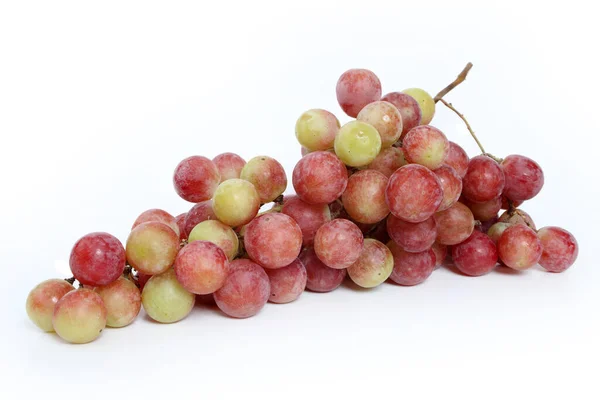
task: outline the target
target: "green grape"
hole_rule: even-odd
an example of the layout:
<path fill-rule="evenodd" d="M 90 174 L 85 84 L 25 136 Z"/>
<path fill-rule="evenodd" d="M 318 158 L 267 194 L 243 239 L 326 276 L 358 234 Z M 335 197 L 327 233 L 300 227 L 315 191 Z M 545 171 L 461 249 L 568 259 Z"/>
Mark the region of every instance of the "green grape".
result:
<path fill-rule="evenodd" d="M 412 97 L 416 100 L 421 110 L 422 115 L 420 125 L 428 125 L 432 120 L 434 116 L 435 112 L 435 102 L 433 98 L 425 90 L 418 88 L 410 88 L 402 91 L 402 93 L 407 94 Z"/>
<path fill-rule="evenodd" d="M 174 270 L 171 268 L 165 272 L 151 277 L 145 285 L 142 294 L 142 302 L 144 309 L 149 316 L 157 322 L 166 323 L 172 323 L 183 319 L 190 313 L 195 303 L 195 295 L 187 291 L 177 280 Z"/>
<path fill-rule="evenodd" d="M 377 130 L 371 125 L 361 121 L 352 121 L 342 126 L 335 138 L 334 147 L 337 157 L 348 166 L 359 167 L 367 165 L 373 161 L 380 152 L 382 143 L 381 138 Z"/>
<path fill-rule="evenodd" d="M 222 222 L 230 226 L 235 227 L 244 225 L 251 221 L 257 214 L 260 207 L 260 197 L 254 185 L 246 180 L 238 179 L 230 179 L 221 183 L 215 191 L 213 199 L 213 210 L 217 218 Z"/>
<path fill-rule="evenodd" d="M 335 136 L 340 127 L 339 121 L 333 114 L 328 111 L 320 109 L 312 109 L 303 113 L 297 121 L 295 130 L 297 139 L 299 143 L 310 151 L 325 150 L 333 147 Z"/>
<path fill-rule="evenodd" d="M 53 327 L 55 331 L 61 338 L 70 343 L 82 344 L 91 342 L 97 338 L 105 327 L 107 322 L 107 311 L 100 295 L 89 289 L 82 288 L 78 290 L 72 290 L 61 298 L 55 306 L 52 322 Z"/>
<path fill-rule="evenodd" d="M 234 230 L 230 227 L 217 220 L 207 220 L 200 223 L 193 228 L 188 238 L 189 243 L 200 240 L 212 242 L 221 248 L 230 261 L 237 255 L 239 248 L 239 240 Z"/>

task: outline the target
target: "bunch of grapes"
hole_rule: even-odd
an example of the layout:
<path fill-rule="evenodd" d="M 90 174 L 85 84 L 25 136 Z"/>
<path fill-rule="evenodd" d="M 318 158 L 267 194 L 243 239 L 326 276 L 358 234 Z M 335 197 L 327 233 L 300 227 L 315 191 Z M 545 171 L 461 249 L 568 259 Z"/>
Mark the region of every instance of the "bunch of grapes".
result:
<path fill-rule="evenodd" d="M 342 125 L 333 113 L 320 109 L 307 110 L 296 120 L 295 133 L 303 154 L 293 170 L 292 183 L 296 195 L 283 195 L 289 184 L 282 164 L 269 156 L 259 156 L 246 161 L 235 153 L 223 153 L 212 159 L 197 155 L 182 160 L 175 169 L 173 183 L 177 194 L 194 205 L 187 213 L 175 216 L 161 209 L 146 210 L 135 220 L 125 245 L 109 233 L 97 232 L 85 235 L 74 244 L 69 261 L 73 278 L 44 280 L 30 292 L 25 306 L 30 319 L 43 331 L 53 331 L 70 343 L 86 343 L 95 340 L 106 326 L 118 328 L 132 324 L 142 307 L 151 318 L 164 324 L 180 321 L 191 312 L 196 301 L 212 301 L 225 315 L 243 319 L 257 314 L 267 302 L 288 303 L 297 299 L 304 291 L 331 292 L 347 278 L 363 288 L 373 288 L 389 280 L 404 287 L 423 283 L 440 264 L 451 263 L 466 276 L 481 276 L 496 268 L 528 269 L 538 264 L 549 272 L 563 272 L 576 261 L 579 246 L 572 234 L 562 228 L 550 226 L 537 229 L 531 216 L 518 207 L 541 192 L 545 177 L 536 161 L 521 155 L 510 155 L 501 160 L 485 152 L 475 136 L 483 154 L 470 158 L 458 144 L 451 142 L 441 130 L 431 125 L 439 101 L 467 120 L 442 98 L 463 80 L 471 66 L 434 98 L 418 87 L 383 95 L 379 78 L 367 69 L 352 69 L 344 72 L 337 82 L 337 99 L 342 109 L 352 120 Z"/>

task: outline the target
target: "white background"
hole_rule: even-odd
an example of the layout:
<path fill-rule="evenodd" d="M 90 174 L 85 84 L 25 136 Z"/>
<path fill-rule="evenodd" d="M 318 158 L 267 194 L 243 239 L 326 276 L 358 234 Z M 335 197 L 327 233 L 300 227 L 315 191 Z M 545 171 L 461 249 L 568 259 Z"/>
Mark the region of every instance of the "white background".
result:
<path fill-rule="evenodd" d="M 155 2 L 9 1 L 0 5 L 0 130 L 2 311 L 0 370 L 2 398 L 21 398 L 30 393 L 58 399 L 74 393 L 81 398 L 272 398 L 478 398 L 598 398 L 597 360 L 600 355 L 598 236 L 598 111 L 599 75 L 597 14 L 588 2 L 342 1 Z M 92 345 L 67 345 L 54 335 L 41 333 L 25 316 L 26 293 L 42 279 L 68 276 L 67 261 L 72 244 L 90 231 L 109 231 L 124 241 L 136 216 L 147 208 L 162 208 L 178 215 L 192 206 L 176 196 L 171 181 L 175 165 L 193 153 L 213 157 L 223 151 L 234 151 L 246 158 L 266 154 L 281 160 L 289 175 L 301 153 L 294 137 L 294 121 L 307 108 L 327 108 L 347 122 L 335 99 L 335 84 L 341 72 L 354 67 L 370 68 L 382 79 L 384 93 L 416 86 L 434 93 L 450 82 L 469 60 L 475 64 L 467 81 L 446 97 L 467 116 L 488 151 L 500 157 L 516 152 L 535 158 L 544 168 L 547 183 L 539 197 L 523 205 L 539 226 L 560 225 L 572 231 L 580 242 L 580 256 L 574 268 L 556 276 L 537 268 L 517 275 L 498 272 L 471 279 L 441 268 L 422 285 L 410 288 L 385 285 L 369 292 L 343 287 L 330 294 L 305 293 L 297 302 L 285 306 L 268 304 L 258 316 L 245 320 L 230 319 L 200 306 L 182 323 L 159 326 L 142 315 L 128 329 L 107 329 Z M 478 151 L 458 117 L 439 107 L 433 123 L 474 156 Z"/>

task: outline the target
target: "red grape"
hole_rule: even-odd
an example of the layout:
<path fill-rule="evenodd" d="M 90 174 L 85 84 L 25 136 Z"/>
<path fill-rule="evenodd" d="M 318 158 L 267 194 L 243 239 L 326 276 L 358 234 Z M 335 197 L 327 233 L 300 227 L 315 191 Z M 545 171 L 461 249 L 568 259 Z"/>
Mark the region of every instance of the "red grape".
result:
<path fill-rule="evenodd" d="M 222 287 L 214 293 L 214 299 L 219 309 L 229 316 L 236 318 L 246 318 L 257 314 L 264 306 L 268 300 L 270 295 L 270 285 L 269 278 L 265 271 L 257 264 L 247 259 L 236 259 L 230 265 L 231 271 Z"/>
<path fill-rule="evenodd" d="M 177 224 L 179 231 L 179 236 L 180 240 L 186 240 L 188 236 L 185 229 L 185 222 L 187 215 L 187 213 L 184 213 L 180 214 L 175 217 L 175 221 Z"/>
<path fill-rule="evenodd" d="M 491 271 L 496 265 L 498 261 L 498 254 L 495 243 L 484 233 L 475 230 L 468 239 L 452 247 L 452 258 L 456 267 L 462 272 L 467 275 L 474 276 L 481 276 Z"/>
<path fill-rule="evenodd" d="M 511 226 L 511 224 L 502 222 L 497 222 L 491 226 L 487 231 L 487 235 L 491 238 L 494 243 L 497 243 L 499 239 L 502 234 L 507 228 Z"/>
<path fill-rule="evenodd" d="M 474 229 L 474 218 L 470 209 L 462 203 L 458 202 L 448 209 L 437 213 L 434 216 L 437 226 L 438 235 L 437 236 L 436 241 L 445 245 L 455 245 L 465 240 L 470 236 Z"/>
<path fill-rule="evenodd" d="M 426 125 L 421 125 L 410 130 L 403 139 L 402 146 L 406 160 L 410 163 L 416 163 L 424 166 L 432 170 L 434 170 L 442 166 L 447 154 L 449 146 L 448 138 L 438 129 L 432 126 Z"/>
<path fill-rule="evenodd" d="M 389 147 L 391 148 L 382 149 L 375 159 L 368 165 L 368 169 L 375 170 L 382 173 L 388 178 L 399 168 L 407 164 L 405 160 L 403 152 L 401 148 L 397 147 Z"/>
<path fill-rule="evenodd" d="M 442 211 L 447 209 L 459 200 L 462 190 L 462 179 L 453 168 L 445 165 L 433 171 L 440 181 L 443 193 L 443 199 L 438 208 L 437 211 Z"/>
<path fill-rule="evenodd" d="M 356 173 L 349 177 L 346 189 L 342 195 L 342 200 L 345 210 L 352 219 L 358 222 L 366 224 L 372 224 L 383 220 L 389 213 L 389 209 L 386 203 L 385 196 L 385 192 L 389 178 L 379 172 L 372 170 L 364 170 Z"/>
<path fill-rule="evenodd" d="M 213 162 L 217 168 L 220 176 L 220 182 L 230 179 L 235 179 L 240 178 L 240 174 L 242 169 L 246 163 L 244 159 L 235 153 L 230 153 L 228 152 L 220 154 L 213 158 Z"/>
<path fill-rule="evenodd" d="M 443 193 L 440 181 L 435 174 L 425 167 L 417 164 L 410 164 L 402 167 L 395 171 L 389 179 L 388 185 L 386 189 L 386 201 L 393 215 L 408 222 L 416 223 L 421 222 L 427 219 L 436 212 L 443 199 Z"/>
<path fill-rule="evenodd" d="M 137 286 L 131 281 L 121 276 L 119 279 L 105 286 L 94 289 L 100 296 L 106 308 L 107 316 L 106 325 L 110 327 L 115 327 L 117 328 L 126 326 L 132 323 L 139 314 L 141 307 L 141 293 Z"/>
<path fill-rule="evenodd" d="M 313 248 L 308 248 L 301 252 L 299 258 L 306 269 L 307 273 L 307 278 L 306 289 L 316 292 L 329 292 L 339 287 L 343 281 L 347 273 L 346 269 L 336 269 L 326 266 L 317 256 Z"/>
<path fill-rule="evenodd" d="M 165 211 L 160 209 L 149 209 L 151 210 L 144 211 L 135 221 L 131 229 L 133 229 L 137 226 L 143 223 L 153 221 L 159 222 L 164 224 L 168 226 L 179 236 L 180 234 L 179 227 L 176 220 L 172 215 Z"/>
<path fill-rule="evenodd" d="M 34 324 L 44 331 L 49 332 L 53 331 L 52 322 L 52 317 L 56 303 L 66 294 L 74 289 L 73 285 L 62 279 L 49 279 L 35 286 L 30 292 L 26 301 L 26 311 L 28 316 Z"/>
<path fill-rule="evenodd" d="M 501 195 L 505 185 L 505 179 L 503 170 L 497 162 L 487 156 L 481 155 L 475 157 L 470 160 L 467 172 L 463 179 L 463 195 L 469 200 L 475 202 L 484 202 L 489 201 Z"/>
<path fill-rule="evenodd" d="M 76 242 L 71 252 L 69 263 L 72 273 L 77 280 L 84 285 L 96 286 L 100 286 L 108 284 L 119 278 L 123 272 L 126 262 L 126 254 L 122 244 L 117 238 L 107 233 L 101 232 L 96 232 L 85 235 Z M 163 224 L 159 224 L 169 230 L 174 236 L 175 234 L 170 228 Z"/>
<path fill-rule="evenodd" d="M 437 225 L 433 216 L 419 223 L 414 223 L 406 222 L 390 215 L 387 220 L 387 230 L 389 235 L 392 240 L 406 251 L 411 252 L 421 252 L 430 248 L 435 242 L 437 234 Z"/>
<path fill-rule="evenodd" d="M 290 264 L 297 258 L 302 246 L 302 232 L 299 226 L 292 218 L 285 214 L 279 213 L 266 213 L 256 218 L 249 223 L 244 234 L 244 240 L 245 248 L 250 258 L 265 268 L 279 268 Z"/>
<path fill-rule="evenodd" d="M 331 213 L 328 205 L 324 204 L 310 204 L 305 202 L 297 196 L 286 196 L 284 199 L 284 203 L 282 209 L 282 213 L 286 214 L 294 219 L 302 231 L 303 243 L 304 246 L 310 246 L 313 244 L 314 236 L 319 228 L 324 224 L 331 221 Z"/>
<path fill-rule="evenodd" d="M 194 205 L 187 214 L 185 218 L 185 234 L 187 238 L 189 235 L 195 226 L 201 222 L 208 220 L 217 219 L 214 213 L 212 206 L 212 200 L 206 200 L 208 201 L 201 202 Z"/>
<path fill-rule="evenodd" d="M 499 216 L 499 222 L 505 222 L 511 224 L 522 224 L 527 226 L 535 230 L 536 226 L 533 220 L 529 214 L 524 211 L 520 209 L 517 209 L 512 212 L 506 211 Z"/>
<path fill-rule="evenodd" d="M 436 260 L 435 263 L 435 267 L 437 268 L 443 264 L 447 256 L 448 252 L 448 246 L 440 244 L 436 242 L 432 245 L 431 250 L 434 252 Z"/>
<path fill-rule="evenodd" d="M 176 191 L 180 197 L 187 201 L 195 203 L 210 200 L 220 181 L 220 175 L 216 166 L 212 161 L 205 157 L 199 156 L 191 156 L 181 161 L 176 167 L 173 179 L 173 183 Z"/>
<path fill-rule="evenodd" d="M 401 139 L 412 129 L 420 124 L 422 117 L 422 112 L 417 101 L 411 96 L 407 94 L 398 92 L 393 92 L 385 95 L 381 100 L 392 103 L 398 110 L 402 118 L 403 124 Z"/>
<path fill-rule="evenodd" d="M 174 269 L 177 279 L 186 290 L 195 294 L 210 294 L 222 287 L 229 273 L 229 261 L 222 249 L 215 244 L 207 241 L 198 240 L 190 243 L 180 250 L 175 261 Z"/>
<path fill-rule="evenodd" d="M 497 245 L 499 257 L 506 266 L 518 270 L 522 270 L 527 269 L 535 265 L 540 259 L 543 250 L 541 241 L 533 230 L 525 225 L 518 224 L 509 227 L 504 231 L 498 240 Z"/>
<path fill-rule="evenodd" d="M 271 302 L 280 304 L 292 302 L 298 298 L 305 289 L 307 280 L 307 274 L 306 269 L 300 260 L 296 259 L 290 264 L 284 267 L 276 269 L 266 269 L 265 271 L 269 277 L 271 293 L 269 299 Z"/>
<path fill-rule="evenodd" d="M 518 155 L 509 155 L 502 161 L 501 165 L 505 176 L 506 182 L 503 193 L 508 199 L 521 201 L 530 199 L 536 196 L 542 189 L 544 182 L 544 175 L 540 166 L 533 160 L 524 156 Z"/>
<path fill-rule="evenodd" d="M 167 226 L 158 222 L 147 222 L 138 226 L 132 230 L 127 240 L 126 247 L 126 252 L 127 260 L 132 267 L 143 273 L 151 275 L 162 273 L 172 266 L 179 251 L 180 247 L 179 237 Z"/>
<path fill-rule="evenodd" d="M 578 256 L 578 243 L 573 235 L 566 230 L 558 227 L 550 226 L 539 229 L 537 235 L 540 240 L 543 250 L 539 263 L 542 267 L 551 272 L 559 273 L 564 271 L 573 265 Z"/>
<path fill-rule="evenodd" d="M 348 179 L 348 173 L 344 164 L 332 153 L 325 151 L 317 151 L 304 156 L 296 165 L 293 171 L 293 185 L 296 192 L 299 197 L 306 202 L 312 204 L 328 204 L 340 197 L 346 188 Z"/>
<path fill-rule="evenodd" d="M 362 287 L 367 288 L 372 288 L 379 285 L 389 278 L 394 266 L 394 259 L 389 249 L 382 243 L 374 239 L 366 238 L 364 242 L 363 250 L 355 263 L 348 267 L 347 272 L 353 282 Z"/>
<path fill-rule="evenodd" d="M 336 88 L 336 94 L 338 102 L 345 113 L 352 118 L 356 118 L 358 114 L 367 104 L 380 100 L 381 96 L 381 84 L 379 79 L 373 72 L 366 69 L 350 69 L 342 74 L 337 83 Z"/>
<path fill-rule="evenodd" d="M 270 157 L 264 156 L 258 156 L 249 160 L 241 171 L 240 178 L 250 182 L 254 185 L 259 195 L 262 204 L 271 202 L 284 192 L 287 187 L 287 179 L 285 171 L 282 165 L 276 160 Z"/>
<path fill-rule="evenodd" d="M 357 119 L 373 126 L 378 132 L 381 138 L 381 148 L 387 148 L 393 145 L 401 136 L 403 124 L 401 115 L 397 108 L 391 103 L 383 101 L 376 101 L 365 106 L 358 114 Z"/>
<path fill-rule="evenodd" d="M 467 201 L 465 203 L 471 210 L 474 216 L 474 218 L 480 221 L 488 221 L 492 219 L 497 217 L 502 205 L 502 200 L 500 196 L 485 202 L 480 203 L 476 203 Z"/>
<path fill-rule="evenodd" d="M 406 286 L 411 286 L 419 284 L 426 280 L 430 276 L 434 269 L 436 261 L 435 253 L 431 249 L 421 252 L 415 253 L 407 252 L 391 240 L 387 245 L 393 255 L 394 261 L 394 267 L 390 277 L 391 280 L 398 284 Z"/>
<path fill-rule="evenodd" d="M 464 149 L 457 144 L 449 140 L 449 145 L 447 155 L 444 164 L 453 168 L 456 172 L 462 179 L 466 174 L 468 169 L 469 159 L 467 154 Z"/>
<path fill-rule="evenodd" d="M 355 262 L 361 254 L 363 247 L 363 235 L 359 228 L 353 223 L 345 219 L 337 218 L 321 226 L 317 231 L 314 240 L 314 249 L 316 254 L 323 263 L 332 268 L 339 269 L 347 268 Z"/>

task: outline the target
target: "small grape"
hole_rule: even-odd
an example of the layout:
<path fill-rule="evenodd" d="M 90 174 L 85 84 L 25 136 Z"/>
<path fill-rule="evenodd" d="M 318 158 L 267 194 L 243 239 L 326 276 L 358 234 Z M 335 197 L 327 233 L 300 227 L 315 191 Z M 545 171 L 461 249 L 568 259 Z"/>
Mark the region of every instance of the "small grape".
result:
<path fill-rule="evenodd" d="M 509 155 L 502 161 L 501 166 L 504 172 L 506 183 L 504 188 L 503 195 L 512 200 L 521 201 L 528 200 L 536 196 L 542 189 L 544 182 L 544 175 L 540 166 L 533 160 L 524 156 L 518 155 Z"/>
<path fill-rule="evenodd" d="M 106 325 L 110 327 L 120 328 L 128 325 L 132 323 L 138 315 L 141 308 L 141 296 L 140 291 L 136 285 L 131 281 L 121 276 L 119 279 L 105 286 L 98 287 L 95 290 L 100 296 L 106 308 L 107 313 L 106 320 Z"/>
<path fill-rule="evenodd" d="M 444 164 L 449 166 L 454 169 L 461 178 L 462 179 L 466 175 L 468 168 L 469 162 L 469 158 L 467 154 L 464 149 L 455 143 L 449 140 L 449 145 L 448 150 Z"/>
<path fill-rule="evenodd" d="M 107 320 L 107 312 L 102 299 L 98 294 L 89 289 L 82 288 L 78 290 L 73 290 L 64 295 L 56 304 L 53 314 L 52 321 L 52 325 L 55 332 L 64 340 L 70 343 L 81 344 L 91 342 L 97 338 L 105 327 Z"/>
<path fill-rule="evenodd" d="M 438 129 L 432 126 L 426 125 L 421 125 L 410 130 L 403 139 L 402 146 L 406 160 L 410 163 L 416 163 L 424 166 L 432 170 L 441 167 L 445 160 L 448 152 L 449 144 L 448 140 L 444 134 Z"/>
<path fill-rule="evenodd" d="M 403 125 L 402 122 L 402 117 L 396 107 L 391 103 L 384 101 L 376 101 L 365 106 L 359 113 L 357 117 L 357 120 L 364 122 L 374 127 L 381 137 L 381 148 L 388 148 L 398 141 L 402 132 Z"/>
<path fill-rule="evenodd" d="M 558 227 L 550 226 L 539 229 L 537 235 L 540 240 L 543 250 L 539 263 L 542 267 L 551 272 L 559 273 L 564 271 L 573 265 L 578 256 L 578 243 L 573 235 L 566 230 Z"/>
<path fill-rule="evenodd" d="M 410 88 L 402 91 L 402 93 L 408 94 L 416 100 L 419 105 L 422 115 L 420 125 L 428 125 L 432 120 L 435 114 L 435 102 L 431 95 L 422 89 L 418 88 Z"/>
<path fill-rule="evenodd" d="M 431 274 L 435 268 L 436 258 L 435 253 L 431 249 L 421 252 L 415 253 L 407 252 L 399 246 L 392 240 L 387 245 L 393 255 L 394 263 L 394 267 L 390 277 L 391 280 L 398 284 L 406 286 L 411 286 L 419 284 L 426 280 Z"/>
<path fill-rule="evenodd" d="M 495 243 L 484 233 L 475 230 L 467 240 L 452 247 L 452 256 L 455 266 L 463 273 L 470 276 L 480 276 L 488 273 L 495 267 L 498 261 L 498 254 Z"/>
<path fill-rule="evenodd" d="M 114 281 L 122 274 L 125 267 L 126 259 L 125 249 L 119 240 L 115 237 L 107 233 L 101 232 L 96 232 L 85 235 L 77 241 L 72 249 L 69 261 L 71 270 L 75 278 L 84 285 L 97 286 L 102 286 Z M 165 225 L 161 224 L 169 230 L 175 235 L 171 229 Z"/>
<path fill-rule="evenodd" d="M 462 178 L 456 173 L 454 169 L 444 164 L 443 166 L 433 171 L 438 178 L 440 182 L 443 193 L 443 199 L 438 208 L 437 211 L 442 211 L 447 209 L 457 202 L 459 200 L 462 190 Z"/>
<path fill-rule="evenodd" d="M 298 298 L 305 289 L 307 280 L 307 273 L 305 267 L 299 259 L 296 259 L 290 264 L 284 267 L 276 269 L 265 269 L 270 281 L 270 294 L 269 301 L 280 304 L 292 302 Z"/>
<path fill-rule="evenodd" d="M 352 219 L 363 224 L 371 224 L 376 223 L 382 220 L 390 213 L 385 198 L 385 193 L 388 181 L 388 178 L 379 172 L 372 170 L 364 170 L 356 173 L 349 177 L 346 189 L 342 195 L 342 200 L 345 210 Z"/>
<path fill-rule="evenodd" d="M 238 253 L 239 249 L 239 240 L 234 230 L 230 227 L 217 220 L 208 220 L 200 223 L 194 228 L 190 234 L 188 241 L 189 243 L 200 240 L 203 241 L 207 241 L 215 244 L 222 249 L 225 254 L 230 261 L 233 260 Z"/>
<path fill-rule="evenodd" d="M 358 114 L 367 104 L 380 100 L 381 96 L 381 84 L 379 79 L 373 72 L 366 69 L 350 69 L 342 74 L 339 79 L 336 86 L 336 94 L 338 102 L 345 113 L 352 118 L 356 118 Z"/>
<path fill-rule="evenodd" d="M 235 227 L 244 225 L 251 221 L 258 213 L 260 206 L 260 198 L 256 189 L 252 183 L 241 179 L 230 179 L 221 183 L 216 190 L 214 194 L 212 207 L 215 215 L 220 221 L 230 226 Z"/>
<path fill-rule="evenodd" d="M 364 241 L 363 249 L 357 261 L 347 268 L 347 272 L 353 282 L 362 287 L 367 288 L 372 288 L 378 286 L 390 277 L 394 266 L 394 260 L 391 252 L 384 244 L 374 239 L 367 238 Z"/>
<path fill-rule="evenodd" d="M 467 239 L 473 232 L 475 223 L 473 215 L 470 209 L 462 203 L 458 202 L 446 210 L 436 213 L 434 217 L 437 224 L 437 230 L 438 232 L 436 240 L 438 243 L 446 245 L 455 245 Z"/>
<path fill-rule="evenodd" d="M 187 201 L 196 203 L 208 200 L 212 197 L 221 179 L 219 172 L 216 166 L 212 161 L 205 157 L 199 156 L 191 156 L 181 161 L 177 166 L 174 173 L 173 182 L 176 191 L 180 197 Z"/>
<path fill-rule="evenodd" d="M 335 154 L 345 165 L 356 167 L 366 166 L 374 160 L 381 150 L 381 137 L 377 131 L 373 126 L 361 121 L 356 120 L 347 123 L 341 127 L 335 138 L 334 145 Z"/>
<path fill-rule="evenodd" d="M 181 249 L 175 261 L 174 270 L 177 279 L 186 290 L 195 294 L 210 294 L 222 287 L 230 271 L 229 262 L 223 250 L 215 244 L 211 242 L 200 240 L 190 242 L 190 243 Z"/>
<path fill-rule="evenodd" d="M 186 240 L 188 236 L 185 229 L 185 220 L 187 216 L 187 213 L 184 213 L 180 214 L 175 217 L 175 221 L 177 224 L 179 231 L 179 236 L 180 240 Z"/>
<path fill-rule="evenodd" d="M 185 219 L 185 232 L 187 238 L 194 227 L 201 222 L 208 220 L 216 219 L 217 218 L 213 210 L 213 205 L 212 200 L 206 200 L 208 201 L 201 202 L 194 205 L 188 212 Z"/>
<path fill-rule="evenodd" d="M 299 258 L 305 267 L 307 272 L 307 278 L 306 289 L 316 292 L 329 292 L 334 290 L 340 286 L 344 279 L 347 273 L 346 269 L 337 269 L 331 268 L 324 264 L 317 256 L 313 248 L 307 248 L 301 252 Z"/>
<path fill-rule="evenodd" d="M 250 258 L 263 267 L 268 268 L 279 268 L 290 264 L 297 258 L 302 246 L 302 232 L 295 220 L 283 213 L 267 213 L 256 218 L 248 225 L 244 235 L 244 240 L 245 248 Z"/>
<path fill-rule="evenodd" d="M 470 160 L 467 172 L 463 179 L 463 195 L 469 200 L 473 202 L 484 202 L 489 201 L 501 195 L 505 185 L 505 179 L 503 170 L 497 162 L 487 156 L 481 155 L 475 157 Z"/>
<path fill-rule="evenodd" d="M 174 270 L 171 268 L 162 273 L 152 276 L 147 282 L 142 291 L 142 302 L 144 309 L 148 315 L 154 320 L 161 323 L 173 323 L 184 319 L 192 310 L 195 303 L 195 295 L 186 290 L 177 279 Z"/>
<path fill-rule="evenodd" d="M 363 235 L 359 228 L 353 223 L 345 219 L 338 218 L 321 226 L 317 232 L 314 239 L 314 251 L 322 262 L 330 268 L 339 269 L 345 269 L 354 263 L 359 257 L 363 249 Z"/>
<path fill-rule="evenodd" d="M 26 302 L 26 311 L 28 316 L 33 323 L 45 332 L 53 332 L 52 321 L 52 317 L 56 303 L 66 294 L 74 289 L 73 285 L 62 279 L 50 279 L 42 282 L 34 287 L 28 295 Z"/>
<path fill-rule="evenodd" d="M 240 178 L 240 174 L 246 162 L 242 157 L 234 153 L 223 153 L 218 155 L 212 160 L 219 172 L 220 178 L 220 183 L 226 180 L 231 179 L 236 179 Z"/>
<path fill-rule="evenodd" d="M 312 109 L 303 113 L 299 118 L 296 123 L 295 131 L 297 140 L 303 147 L 309 151 L 327 150 L 333 147 L 335 137 L 340 127 L 339 120 L 331 112 L 320 109 Z"/>
<path fill-rule="evenodd" d="M 506 266 L 518 270 L 525 270 L 537 264 L 540 259 L 543 250 L 541 241 L 533 230 L 525 225 L 519 224 L 508 227 L 504 231 L 498 240 L 497 245 L 499 257 Z"/>
<path fill-rule="evenodd" d="M 312 246 L 316 232 L 322 225 L 332 220 L 329 206 L 325 204 L 310 204 L 305 202 L 297 196 L 286 196 L 284 199 L 284 203 L 281 212 L 293 218 L 301 229 L 304 246 Z"/>
<path fill-rule="evenodd" d="M 473 212 L 474 218 L 480 221 L 485 222 L 497 217 L 502 205 L 502 201 L 501 197 L 497 197 L 486 202 L 478 203 L 470 202 L 466 201 L 465 203 L 471 210 Z"/>
<path fill-rule="evenodd" d="M 406 222 L 391 215 L 387 218 L 387 232 L 392 240 L 406 251 L 411 252 L 423 252 L 430 248 L 435 242 L 437 235 L 437 225 L 434 218 L 431 217 L 424 221 L 417 223 Z"/>
<path fill-rule="evenodd" d="M 139 225 L 143 223 L 153 221 L 162 223 L 168 226 L 179 236 L 180 232 L 179 227 L 176 220 L 172 215 L 165 211 L 160 209 L 149 209 L 151 210 L 144 211 L 135 221 L 131 229 L 133 229 Z"/>
<path fill-rule="evenodd" d="M 179 238 L 171 228 L 164 224 L 157 222 L 148 222 L 139 225 L 131 231 L 126 243 L 126 250 L 127 260 L 132 267 L 143 273 L 151 275 L 162 273 L 172 266 L 174 262 L 180 247 L 180 243 Z"/>
<path fill-rule="evenodd" d="M 369 164 L 367 168 L 373 170 L 380 172 L 389 178 L 397 169 L 407 164 L 402 149 L 398 147 L 389 147 L 391 148 L 382 149 L 378 156 Z"/>
<path fill-rule="evenodd" d="M 535 230 L 536 226 L 533 220 L 529 214 L 524 211 L 520 209 L 517 209 L 512 212 L 506 211 L 499 216 L 499 222 L 505 222 L 509 224 L 520 224 L 525 225 Z"/>
<path fill-rule="evenodd" d="M 399 111 L 401 115 L 403 123 L 403 127 L 401 137 L 401 139 L 412 129 L 420 124 L 422 119 L 422 113 L 418 103 L 414 98 L 407 94 L 398 92 L 393 92 L 385 95 L 381 100 L 392 103 Z"/>
<path fill-rule="evenodd" d="M 264 156 L 259 156 L 253 158 L 247 162 L 241 172 L 240 178 L 250 182 L 254 185 L 259 195 L 262 204 L 271 202 L 284 192 L 287 187 L 287 179 L 285 171 L 282 165 L 276 160 L 270 157 Z"/>
<path fill-rule="evenodd" d="M 342 162 L 332 153 L 324 151 L 318 151 L 309 154 L 300 159 L 296 165 L 293 172 L 293 186 L 298 196 L 304 201 L 311 204 L 327 204 L 331 203 L 341 196 L 346 188 L 348 177 L 348 173 L 346 168 Z"/>

